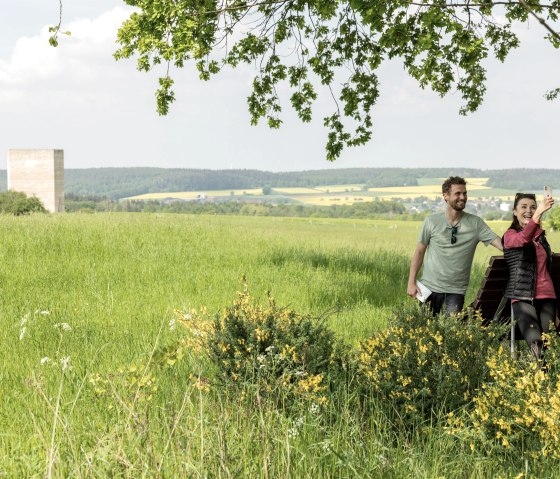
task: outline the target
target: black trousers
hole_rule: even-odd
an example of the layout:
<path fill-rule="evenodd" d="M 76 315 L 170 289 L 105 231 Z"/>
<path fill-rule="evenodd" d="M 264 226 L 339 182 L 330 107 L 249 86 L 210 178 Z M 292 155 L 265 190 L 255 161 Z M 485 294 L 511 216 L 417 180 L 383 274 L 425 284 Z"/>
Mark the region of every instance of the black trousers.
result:
<path fill-rule="evenodd" d="M 457 313 L 462 310 L 464 303 L 465 295 L 452 293 L 444 293 L 432 292 L 426 301 L 426 303 L 433 315 L 439 314 L 442 310 L 449 314 L 453 313 Z"/>
<path fill-rule="evenodd" d="M 523 300 L 512 303 L 512 309 L 515 320 L 523 336 L 530 348 L 533 355 L 537 358 L 541 358 L 543 347 L 542 336 L 543 332 L 549 334 L 551 322 L 553 324 L 556 316 L 556 308 L 557 306 L 556 299 L 536 299 L 531 302 Z"/>

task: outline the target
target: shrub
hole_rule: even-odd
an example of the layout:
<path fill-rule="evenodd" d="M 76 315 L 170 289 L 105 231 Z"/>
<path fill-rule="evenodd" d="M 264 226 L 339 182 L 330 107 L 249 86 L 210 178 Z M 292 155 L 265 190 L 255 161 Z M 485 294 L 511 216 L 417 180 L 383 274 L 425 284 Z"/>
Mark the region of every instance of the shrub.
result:
<path fill-rule="evenodd" d="M 479 315 L 468 312 L 464 321 L 455 315 L 433 317 L 425 308 L 415 307 L 397 311 L 390 322 L 390 327 L 361 342 L 358 354 L 358 361 L 364 384 L 388 404 L 404 424 L 427 420 L 439 413 L 455 410 L 469 403 L 478 388 L 488 376 L 487 356 L 489 349 L 495 348 L 501 327 L 494 325 L 483 329 Z"/>
<path fill-rule="evenodd" d="M 491 454 L 496 452 L 509 455 L 514 459 L 528 458 L 537 459 L 544 457 L 560 459 L 560 341 L 556 336 L 545 339 L 549 346 L 546 352 L 547 370 L 543 369 L 542 364 L 528 358 L 520 360 L 512 359 L 508 350 L 501 348 L 490 356 L 488 363 L 490 380 L 481 387 L 474 399 L 474 409 L 464 417 L 455 417 L 451 419 L 453 433 L 470 440 L 471 447 Z"/>
<path fill-rule="evenodd" d="M 329 391 L 346 368 L 346 349 L 321 320 L 301 315 L 290 309 L 277 307 L 274 300 L 269 296 L 267 305 L 260 305 L 253 300 L 246 289 L 238 294 L 236 300 L 211 322 L 205 320 L 195 314 L 178 313 L 178 320 L 190 330 L 190 346 L 206 352 L 218 371 L 218 377 L 229 385 L 243 385 L 249 383 L 256 385 L 260 394 L 275 398 L 280 401 L 301 398 L 320 403 L 327 403 Z"/>
<path fill-rule="evenodd" d="M 9 191 L 0 193 L 0 213 L 5 214 L 21 215 L 36 212 L 40 212 L 42 213 L 47 212 L 40 199 L 35 196 L 28 197 L 25 193 L 11 190 Z"/>

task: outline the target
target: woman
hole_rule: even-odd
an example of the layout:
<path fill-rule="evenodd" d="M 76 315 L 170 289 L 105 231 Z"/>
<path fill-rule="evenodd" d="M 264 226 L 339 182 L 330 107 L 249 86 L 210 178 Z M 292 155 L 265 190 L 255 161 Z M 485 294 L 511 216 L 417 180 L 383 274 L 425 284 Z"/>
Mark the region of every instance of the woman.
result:
<path fill-rule="evenodd" d="M 549 332 L 551 322 L 554 322 L 556 315 L 556 296 L 553 282 L 551 277 L 552 253 L 541 225 L 541 220 L 543 213 L 549 210 L 554 204 L 552 197 L 546 197 L 542 203 L 537 206 L 535 194 L 516 193 L 513 209 L 513 221 L 510 227 L 503 236 L 504 256 L 509 269 L 509 279 L 504 296 L 511 299 L 513 316 L 534 357 L 540 360 L 543 348 L 542 334 Z"/>

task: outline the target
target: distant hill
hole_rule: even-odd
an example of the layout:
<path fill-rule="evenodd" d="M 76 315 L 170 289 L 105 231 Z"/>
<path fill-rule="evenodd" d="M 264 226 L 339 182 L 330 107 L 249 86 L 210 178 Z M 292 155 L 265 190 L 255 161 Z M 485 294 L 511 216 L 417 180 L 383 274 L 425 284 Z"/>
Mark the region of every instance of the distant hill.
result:
<path fill-rule="evenodd" d="M 486 170 L 463 168 L 357 168 L 314 170 L 291 172 L 273 172 L 257 170 L 216 170 L 151 168 L 136 167 L 132 168 L 109 168 L 65 169 L 65 192 L 81 196 L 102 196 L 114 199 L 156 192 L 166 192 L 261 188 L 266 187 L 312 187 L 332 185 L 359 184 L 375 187 L 415 185 L 423 178 L 442 178 L 453 175 L 488 178 L 488 186 L 518 191 L 540 190 L 544 184 L 553 186 L 557 191 L 560 186 L 560 170 L 545 169 L 533 170 L 526 169 Z M 0 170 L 0 190 L 6 191 L 6 170 Z"/>

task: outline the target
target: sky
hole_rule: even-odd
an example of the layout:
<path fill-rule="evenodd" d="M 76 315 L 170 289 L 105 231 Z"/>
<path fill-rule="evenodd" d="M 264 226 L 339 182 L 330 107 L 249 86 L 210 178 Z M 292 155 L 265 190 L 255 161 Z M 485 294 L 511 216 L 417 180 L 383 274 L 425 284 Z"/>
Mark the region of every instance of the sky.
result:
<path fill-rule="evenodd" d="M 365 146 L 346 149 L 340 159 L 331 163 L 326 160 L 324 148 L 327 132 L 322 125 L 322 117 L 330 112 L 333 106 L 327 95 L 323 94 L 316 103 L 313 122 L 304 125 L 287 106 L 282 117 L 284 123 L 280 130 L 271 130 L 264 124 L 251 126 L 246 101 L 256 70 L 251 66 L 225 70 L 208 82 L 200 81 L 193 67 L 173 72 L 176 98 L 167 117 L 156 114 L 154 94 L 160 72 L 137 72 L 135 59 L 115 61 L 112 55 L 117 48 L 116 31 L 132 10 L 120 0 L 64 0 L 63 30 L 71 30 L 72 36 L 60 38 L 59 48 L 51 48 L 48 43 L 48 26 L 58 22 L 58 0 L 0 0 L 0 168 L 5 170 L 7 150 L 11 148 L 55 148 L 64 150 L 66 168 L 147 166 L 168 168 L 251 169 L 283 171 L 361 167 L 469 167 L 486 169 L 505 168 L 560 168 L 560 101 L 545 101 L 545 91 L 560 87 L 560 52 L 543 39 L 545 32 L 537 22 L 517 27 L 523 44 L 502 63 L 492 60 L 487 61 L 488 79 L 485 101 L 478 111 L 466 117 L 457 114 L 462 103 L 459 93 L 452 93 L 442 99 L 429 90 L 422 90 L 404 71 L 400 60 L 390 62 L 380 69 L 380 97 L 373 111 L 373 139 Z"/>

